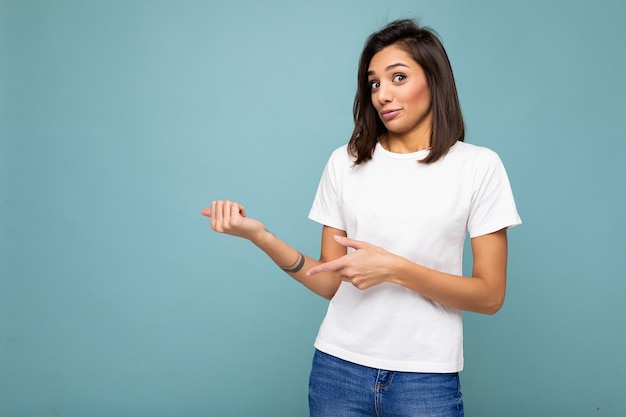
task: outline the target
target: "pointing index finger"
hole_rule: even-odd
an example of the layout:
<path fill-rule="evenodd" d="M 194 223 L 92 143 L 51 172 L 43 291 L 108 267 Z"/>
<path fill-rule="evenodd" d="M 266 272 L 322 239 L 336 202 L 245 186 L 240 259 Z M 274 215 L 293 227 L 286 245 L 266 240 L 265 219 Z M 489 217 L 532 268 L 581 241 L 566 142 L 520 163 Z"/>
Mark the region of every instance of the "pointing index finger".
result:
<path fill-rule="evenodd" d="M 335 260 L 324 263 L 313 267 L 307 271 L 306 275 L 309 276 L 314 275 L 318 273 L 325 272 L 333 272 L 338 270 L 342 267 L 341 263 L 340 258 Z"/>

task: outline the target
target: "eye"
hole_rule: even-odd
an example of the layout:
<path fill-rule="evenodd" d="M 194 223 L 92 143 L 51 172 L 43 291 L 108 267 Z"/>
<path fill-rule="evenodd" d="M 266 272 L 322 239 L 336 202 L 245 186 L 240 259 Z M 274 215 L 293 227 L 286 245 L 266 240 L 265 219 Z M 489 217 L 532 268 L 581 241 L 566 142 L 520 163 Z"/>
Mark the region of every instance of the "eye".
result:
<path fill-rule="evenodd" d="M 394 74 L 393 79 L 394 82 L 400 82 L 406 79 L 407 78 L 405 74 L 398 73 L 400 74 Z"/>
<path fill-rule="evenodd" d="M 379 81 L 371 80 L 370 79 L 369 83 L 371 90 L 374 90 L 380 86 L 380 82 Z"/>

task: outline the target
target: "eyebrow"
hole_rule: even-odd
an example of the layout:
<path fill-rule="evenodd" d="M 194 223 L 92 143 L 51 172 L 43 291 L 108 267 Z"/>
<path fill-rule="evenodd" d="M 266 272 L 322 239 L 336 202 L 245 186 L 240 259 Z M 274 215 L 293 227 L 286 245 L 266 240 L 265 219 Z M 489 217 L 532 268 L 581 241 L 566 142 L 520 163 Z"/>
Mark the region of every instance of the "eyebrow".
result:
<path fill-rule="evenodd" d="M 400 62 L 394 64 L 392 64 L 386 67 L 384 71 L 388 71 L 397 67 L 404 67 L 409 68 L 409 66 Z M 374 75 L 376 71 L 370 70 L 367 73 L 368 77 L 370 75 Z"/>

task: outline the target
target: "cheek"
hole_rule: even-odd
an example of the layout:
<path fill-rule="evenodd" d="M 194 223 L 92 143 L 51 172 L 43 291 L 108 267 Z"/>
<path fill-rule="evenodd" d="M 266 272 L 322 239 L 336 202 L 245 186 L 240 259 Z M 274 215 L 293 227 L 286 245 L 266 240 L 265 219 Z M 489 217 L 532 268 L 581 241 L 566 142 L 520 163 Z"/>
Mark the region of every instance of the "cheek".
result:
<path fill-rule="evenodd" d="M 431 97 L 430 95 L 430 91 L 427 85 L 424 84 L 419 86 L 414 90 L 412 95 L 411 100 L 414 104 L 424 106 L 430 106 Z"/>

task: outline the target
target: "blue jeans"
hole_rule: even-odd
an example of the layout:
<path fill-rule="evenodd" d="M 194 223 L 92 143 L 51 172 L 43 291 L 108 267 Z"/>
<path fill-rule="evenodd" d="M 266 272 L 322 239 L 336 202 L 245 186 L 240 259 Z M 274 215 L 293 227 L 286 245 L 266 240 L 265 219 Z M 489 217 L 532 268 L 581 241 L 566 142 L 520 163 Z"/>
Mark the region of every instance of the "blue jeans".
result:
<path fill-rule="evenodd" d="M 459 377 L 457 373 L 445 374 L 398 372 L 370 368 L 345 361 L 316 350 L 314 357 L 309 386 L 310 417 L 464 417 L 462 397 L 460 390 Z"/>

